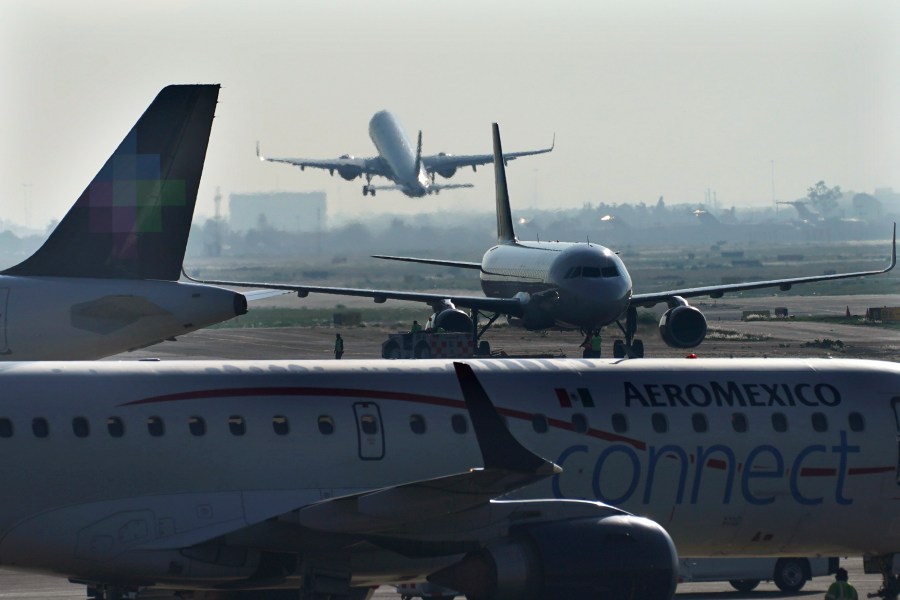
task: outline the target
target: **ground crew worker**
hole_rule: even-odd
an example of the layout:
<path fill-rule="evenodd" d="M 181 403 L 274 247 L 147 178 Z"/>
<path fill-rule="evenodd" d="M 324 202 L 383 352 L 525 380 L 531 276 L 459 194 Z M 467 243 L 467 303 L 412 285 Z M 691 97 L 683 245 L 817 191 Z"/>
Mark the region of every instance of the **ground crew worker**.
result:
<path fill-rule="evenodd" d="M 337 332 L 334 347 L 334 353 L 335 359 L 340 360 L 344 352 L 344 342 L 341 336 L 342 335 Z"/>
<path fill-rule="evenodd" d="M 412 333 L 416 333 L 421 331 L 422 329 L 421 325 L 419 324 L 417 320 L 414 320 L 410 331 Z"/>
<path fill-rule="evenodd" d="M 854 587 L 848 583 L 848 572 L 843 568 L 838 568 L 835 574 L 835 582 L 831 584 L 825 596 L 825 600 L 858 600 L 858 594 Z"/>
<path fill-rule="evenodd" d="M 595 330 L 590 342 L 591 347 L 592 357 L 597 358 L 601 357 L 602 338 L 599 330 Z"/>

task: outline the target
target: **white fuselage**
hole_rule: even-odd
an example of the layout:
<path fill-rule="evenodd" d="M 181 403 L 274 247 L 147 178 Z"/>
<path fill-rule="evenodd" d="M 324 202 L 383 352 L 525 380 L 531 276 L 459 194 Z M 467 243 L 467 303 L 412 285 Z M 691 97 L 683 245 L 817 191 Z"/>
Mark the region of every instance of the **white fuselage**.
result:
<path fill-rule="evenodd" d="M 239 531 L 251 548 L 270 545 L 263 526 L 268 520 L 323 499 L 461 472 L 481 465 L 481 456 L 450 361 L 346 361 L 188 362 L 14 363 L 0 366 L 0 471 L 5 475 L 0 504 L 0 565 L 41 570 L 83 579 L 108 580 L 126 570 L 132 577 L 164 582 L 172 559 L 188 560 L 176 550 Z M 744 555 L 882 554 L 900 550 L 897 425 L 900 396 L 900 365 L 870 361 L 826 360 L 644 360 L 622 361 L 580 360 L 467 360 L 514 435 L 526 448 L 562 466 L 564 472 L 512 494 L 517 498 L 598 499 L 655 520 L 670 532 L 682 556 Z M 371 551 L 353 576 L 365 573 L 367 585 L 422 573 L 422 565 L 404 567 L 393 553 Z M 316 552 L 310 537 L 277 538 L 282 550 Z M 222 578 L 196 564 L 169 578 Z"/>
<path fill-rule="evenodd" d="M 246 311 L 246 300 L 243 295 L 218 287 L 168 281 L 111 279 L 68 278 L 3 275 L 0 281 L 0 360 L 80 360 L 100 358 L 143 347 L 226 320 Z"/>
<path fill-rule="evenodd" d="M 370 138 L 377 149 L 380 156 L 388 166 L 392 174 L 391 180 L 398 184 L 406 195 L 413 197 L 420 197 L 426 195 L 431 182 L 423 166 L 416 164 L 416 150 L 394 116 L 389 111 L 379 111 L 370 119 L 369 130 Z"/>

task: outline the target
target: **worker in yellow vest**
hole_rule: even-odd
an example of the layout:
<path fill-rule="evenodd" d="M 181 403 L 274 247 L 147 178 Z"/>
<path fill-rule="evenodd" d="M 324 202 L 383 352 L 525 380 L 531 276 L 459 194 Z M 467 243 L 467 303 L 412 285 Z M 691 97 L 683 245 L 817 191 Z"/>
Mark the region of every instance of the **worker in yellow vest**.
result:
<path fill-rule="evenodd" d="M 848 583 L 848 572 L 843 568 L 838 568 L 835 574 L 835 581 L 830 586 L 825 596 L 825 600 L 858 600 L 858 594 L 854 587 Z"/>

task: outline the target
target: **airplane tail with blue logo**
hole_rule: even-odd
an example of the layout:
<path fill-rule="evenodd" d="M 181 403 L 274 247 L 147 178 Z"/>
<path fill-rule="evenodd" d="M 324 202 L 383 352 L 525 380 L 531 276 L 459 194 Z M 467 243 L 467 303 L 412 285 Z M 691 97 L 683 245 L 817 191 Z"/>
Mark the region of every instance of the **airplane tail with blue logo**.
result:
<path fill-rule="evenodd" d="M 179 279 L 205 158 L 219 90 L 219 85 L 172 85 L 162 90 L 41 247 L 23 262 L 2 272 L 7 275 L 123 279 L 151 279 L 175 281 Z"/>

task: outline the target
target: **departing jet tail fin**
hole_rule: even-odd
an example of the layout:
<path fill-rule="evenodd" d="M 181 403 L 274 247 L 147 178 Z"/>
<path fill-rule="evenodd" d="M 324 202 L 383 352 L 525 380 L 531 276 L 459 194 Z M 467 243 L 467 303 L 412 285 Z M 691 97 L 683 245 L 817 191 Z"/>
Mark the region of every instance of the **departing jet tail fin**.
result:
<path fill-rule="evenodd" d="M 3 272 L 10 275 L 178 280 L 188 238 L 219 90 L 219 85 L 172 85 L 161 91 L 42 246 L 29 258 Z"/>
<path fill-rule="evenodd" d="M 492 124 L 495 185 L 498 243 L 512 242 L 516 241 L 511 214 L 505 168 L 498 124 Z"/>

